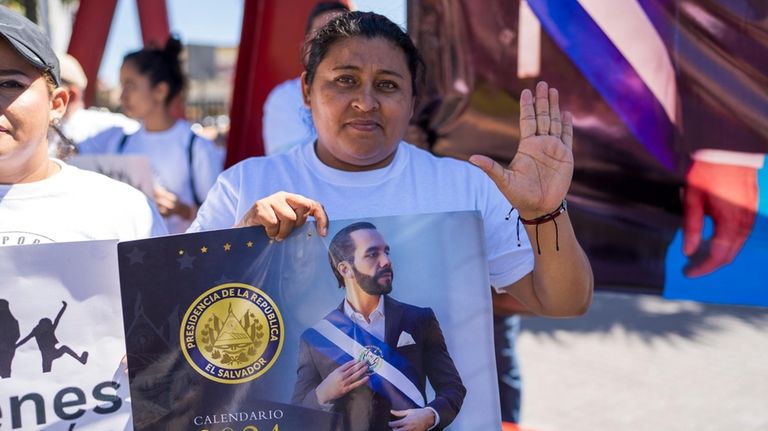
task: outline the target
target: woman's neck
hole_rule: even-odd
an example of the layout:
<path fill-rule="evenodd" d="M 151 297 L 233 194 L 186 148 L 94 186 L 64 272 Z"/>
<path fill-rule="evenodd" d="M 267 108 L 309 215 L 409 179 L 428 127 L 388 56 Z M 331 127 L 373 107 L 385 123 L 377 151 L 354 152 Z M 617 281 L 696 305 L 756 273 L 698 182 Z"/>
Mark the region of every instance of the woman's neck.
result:
<path fill-rule="evenodd" d="M 314 144 L 315 153 L 320 161 L 327 166 L 338 170 L 352 172 L 357 172 L 374 170 L 386 167 L 395 159 L 396 150 L 381 160 L 370 164 L 353 164 L 337 158 L 322 145 L 320 145 L 316 140 Z"/>
<path fill-rule="evenodd" d="M 44 180 L 52 176 L 60 171 L 60 165 L 49 159 L 46 154 L 41 155 L 36 155 L 21 165 L 17 166 L 0 166 L 0 185 L 7 185 L 31 183 Z"/>
<path fill-rule="evenodd" d="M 170 129 L 176 122 L 176 118 L 171 115 L 168 109 L 161 109 L 147 116 L 143 120 L 144 129 L 150 132 L 161 132 Z"/>

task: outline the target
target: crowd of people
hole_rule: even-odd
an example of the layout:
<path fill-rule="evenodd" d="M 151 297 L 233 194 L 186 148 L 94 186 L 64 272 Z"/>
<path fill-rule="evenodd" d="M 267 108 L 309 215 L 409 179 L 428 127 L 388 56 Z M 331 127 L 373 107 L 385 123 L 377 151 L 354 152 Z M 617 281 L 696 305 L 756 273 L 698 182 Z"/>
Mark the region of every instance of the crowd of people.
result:
<path fill-rule="evenodd" d="M 182 95 L 185 79 L 179 63 L 180 41 L 171 37 L 162 49 L 149 47 L 126 55 L 120 70 L 122 112 L 134 121 L 121 117 L 97 132 L 78 130 L 80 119 L 94 114 L 81 106 L 85 76 L 64 79 L 70 58 L 59 60 L 38 26 L 0 5 L 0 187 L 0 232 L 22 232 L 13 244 L 104 239 L 128 240 L 184 232 L 195 232 L 240 226 L 262 226 L 269 237 L 280 241 L 312 217 L 321 236 L 327 234 L 328 220 L 473 210 L 483 215 L 490 281 L 496 292 L 513 296 L 535 314 L 560 317 L 584 314 L 591 301 L 593 281 L 590 265 L 573 232 L 565 202 L 573 171 L 573 121 L 569 112 L 560 110 L 558 91 L 543 82 L 521 94 L 520 140 L 516 158 L 506 167 L 483 155 L 473 155 L 468 162 L 435 156 L 403 141 L 413 112 L 423 62 L 409 35 L 382 15 L 326 5 L 312 13 L 307 27 L 302 76 L 285 84 L 285 95 L 272 94 L 267 105 L 285 97 L 294 119 L 276 113 L 279 109 L 265 108 L 264 127 L 266 148 L 275 155 L 247 159 L 222 172 L 224 155 L 212 142 L 193 133 L 190 123 L 173 115 L 170 105 Z M 55 146 L 73 143 L 80 154 L 142 154 L 150 161 L 155 187 L 150 197 L 126 185 L 93 172 L 81 170 L 51 156 L 52 134 L 63 136 Z M 438 396 L 423 408 L 398 411 L 396 416 L 384 415 L 385 423 L 368 423 L 369 429 L 427 430 L 445 428 L 453 418 L 445 408 L 446 400 Z M 356 367 L 353 372 L 341 373 L 329 368 L 318 375 L 325 392 L 302 394 L 316 405 L 335 410 L 353 390 L 366 390 Z M 366 310 L 354 310 L 366 320 L 385 295 L 360 292 Z M 279 142 L 280 133 L 297 130 L 306 125 L 300 134 Z M 356 257 L 338 263 L 357 269 Z M 343 277 L 356 281 L 357 271 L 344 271 Z M 388 400 L 380 399 L 386 413 Z M 84 120 L 89 127 L 97 121 Z"/>

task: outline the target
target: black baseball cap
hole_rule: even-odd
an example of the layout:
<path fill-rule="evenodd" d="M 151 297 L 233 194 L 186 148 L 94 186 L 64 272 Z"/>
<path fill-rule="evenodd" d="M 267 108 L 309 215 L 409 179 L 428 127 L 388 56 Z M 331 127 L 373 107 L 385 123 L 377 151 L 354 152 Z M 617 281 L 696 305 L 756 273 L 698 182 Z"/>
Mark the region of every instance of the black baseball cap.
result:
<path fill-rule="evenodd" d="M 57 86 L 61 84 L 59 60 L 51 47 L 48 37 L 43 32 L 40 27 L 25 17 L 4 6 L 0 6 L 0 33 L 21 56 L 39 69 L 50 72 Z"/>

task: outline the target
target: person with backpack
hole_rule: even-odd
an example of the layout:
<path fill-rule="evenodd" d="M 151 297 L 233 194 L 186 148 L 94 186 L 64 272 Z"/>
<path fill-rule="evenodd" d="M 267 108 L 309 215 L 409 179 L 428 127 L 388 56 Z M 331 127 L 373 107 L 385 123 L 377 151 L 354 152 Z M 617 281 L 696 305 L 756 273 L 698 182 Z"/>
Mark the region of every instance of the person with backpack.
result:
<path fill-rule="evenodd" d="M 146 48 L 130 53 L 124 57 L 120 72 L 122 91 L 120 101 L 125 114 L 141 122 L 141 127 L 137 132 L 128 134 L 121 128 L 110 129 L 80 144 L 77 149 L 81 154 L 98 153 L 125 154 L 139 154 L 147 157 L 155 177 L 154 199 L 159 211 L 163 216 L 170 233 L 184 232 L 196 215 L 197 210 L 223 167 L 223 153 L 210 141 L 194 133 L 188 121 L 174 117 L 172 106 L 184 89 L 185 79 L 179 59 L 182 46 L 178 39 L 170 37 L 162 49 Z"/>

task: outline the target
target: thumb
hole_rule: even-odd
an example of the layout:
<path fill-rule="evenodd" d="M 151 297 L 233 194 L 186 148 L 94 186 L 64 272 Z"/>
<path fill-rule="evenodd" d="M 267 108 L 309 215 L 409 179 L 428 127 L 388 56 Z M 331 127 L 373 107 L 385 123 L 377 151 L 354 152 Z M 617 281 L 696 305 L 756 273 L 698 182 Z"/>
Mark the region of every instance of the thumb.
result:
<path fill-rule="evenodd" d="M 470 157 L 469 162 L 473 164 L 485 172 L 499 187 L 506 183 L 505 170 L 501 165 L 489 157 L 481 155 L 474 155 Z"/>
<path fill-rule="evenodd" d="M 391 414 L 399 417 L 403 417 L 407 416 L 409 410 L 391 410 L 390 412 Z"/>

